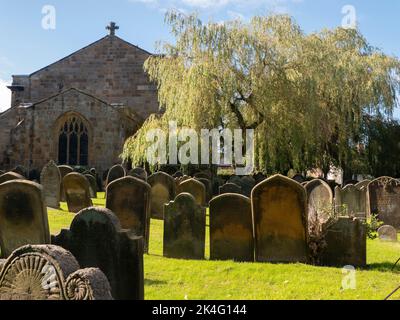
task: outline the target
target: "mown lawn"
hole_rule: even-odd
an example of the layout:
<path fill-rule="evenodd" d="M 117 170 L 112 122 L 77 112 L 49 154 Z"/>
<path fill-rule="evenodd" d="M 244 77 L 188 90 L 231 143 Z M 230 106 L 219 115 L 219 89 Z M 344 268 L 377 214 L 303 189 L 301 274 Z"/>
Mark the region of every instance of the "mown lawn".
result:
<path fill-rule="evenodd" d="M 356 271 L 356 290 L 342 290 L 342 284 L 343 276 L 341 268 L 316 267 L 300 264 L 293 264 L 285 265 L 279 264 L 245 263 L 205 261 L 193 261 L 169 259 L 162 257 L 162 241 L 163 221 L 151 220 L 150 253 L 144 257 L 145 269 L 145 298 L 150 300 L 167 299 L 179 300 L 184 299 L 196 299 L 237 300 L 248 299 L 265 300 L 288 299 L 294 300 L 303 299 L 327 300 L 334 299 L 383 299 L 394 289 L 400 285 L 400 267 L 392 273 L 391 268 L 393 264 L 400 256 L 400 244 L 394 243 L 383 243 L 378 240 L 368 241 L 368 268 Z M 56 234 L 63 228 L 68 228 L 75 215 L 67 212 L 67 205 L 63 202 L 60 210 L 49 209 L 49 218 L 51 233 Z M 105 206 L 104 193 L 98 193 L 98 199 L 93 199 L 94 205 Z M 207 236 L 206 256 L 208 256 L 209 249 Z M 400 293 L 392 297 L 400 300 Z"/>

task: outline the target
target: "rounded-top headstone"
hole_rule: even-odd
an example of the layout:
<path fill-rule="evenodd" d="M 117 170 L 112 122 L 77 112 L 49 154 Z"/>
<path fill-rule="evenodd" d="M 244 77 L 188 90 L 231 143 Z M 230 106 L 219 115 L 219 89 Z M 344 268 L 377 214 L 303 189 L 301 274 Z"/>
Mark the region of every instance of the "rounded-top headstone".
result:
<path fill-rule="evenodd" d="M 40 180 L 41 184 L 43 187 L 43 191 L 45 202 L 48 207 L 55 208 L 59 208 L 60 197 L 61 175 L 59 169 L 54 161 L 50 161 L 43 169 L 41 173 Z"/>
<path fill-rule="evenodd" d="M 147 171 L 144 169 L 140 167 L 136 167 L 129 171 L 128 175 L 134 177 L 135 177 L 147 182 L 148 176 Z"/>
<path fill-rule="evenodd" d="M 398 240 L 397 234 L 397 230 L 393 227 L 389 225 L 383 225 L 385 226 L 381 226 L 378 230 L 379 239 L 383 241 L 388 241 L 397 242 Z"/>
<path fill-rule="evenodd" d="M 63 179 L 63 185 L 66 197 L 68 208 L 70 212 L 77 213 L 83 209 L 87 208 L 92 206 L 92 202 L 90 196 L 90 187 L 89 182 L 86 177 L 79 173 L 74 172 L 66 175 Z"/>
<path fill-rule="evenodd" d="M 118 179 L 122 178 L 126 176 L 126 172 L 124 168 L 120 165 L 116 165 L 112 167 L 108 172 L 106 183 L 106 187 L 107 186 L 114 181 Z"/>
<path fill-rule="evenodd" d="M 13 172 L 7 172 L 0 176 L 0 184 L 1 184 L 8 181 L 17 180 L 24 180 L 25 178 L 21 175 L 17 173 Z"/>

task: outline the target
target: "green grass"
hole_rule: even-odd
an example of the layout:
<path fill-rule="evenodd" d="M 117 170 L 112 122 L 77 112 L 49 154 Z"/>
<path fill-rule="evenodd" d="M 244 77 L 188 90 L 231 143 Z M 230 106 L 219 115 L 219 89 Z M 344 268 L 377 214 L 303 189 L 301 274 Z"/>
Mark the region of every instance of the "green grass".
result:
<path fill-rule="evenodd" d="M 145 273 L 145 298 L 150 300 L 163 299 L 179 300 L 184 299 L 214 299 L 219 300 L 223 299 L 232 300 L 253 299 L 257 300 L 298 299 L 328 300 L 335 299 L 345 300 L 360 299 L 382 299 L 400 284 L 400 267 L 393 273 L 391 269 L 392 265 L 400 256 L 400 243 L 384 243 L 377 240 L 368 240 L 368 268 L 356 270 L 356 290 L 342 290 L 342 268 L 315 267 L 301 264 L 236 263 L 231 261 L 222 262 L 218 261 L 196 261 L 169 259 L 162 257 L 162 247 L 163 221 L 151 220 L 150 253 L 144 257 Z M 49 210 L 49 221 L 52 234 L 56 234 L 63 228 L 68 228 L 74 216 L 67 212 L 66 204 L 62 203 L 61 210 Z M 104 193 L 98 193 L 98 199 L 93 199 L 94 205 L 105 206 Z M 207 235 L 206 246 L 206 256 L 209 256 L 209 241 Z M 393 297 L 400 299 L 400 293 Z"/>

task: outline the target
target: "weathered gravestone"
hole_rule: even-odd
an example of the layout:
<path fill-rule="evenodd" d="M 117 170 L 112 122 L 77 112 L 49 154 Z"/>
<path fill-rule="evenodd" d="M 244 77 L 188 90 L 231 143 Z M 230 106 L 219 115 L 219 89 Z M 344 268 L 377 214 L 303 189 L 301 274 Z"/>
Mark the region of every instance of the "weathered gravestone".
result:
<path fill-rule="evenodd" d="M 62 166 L 58 166 L 59 172 L 60 170 L 61 178 L 60 195 L 60 200 L 64 202 L 66 201 L 65 193 L 63 185 L 63 178 L 68 174 L 74 172 L 73 168 L 69 166 L 65 165 L 60 165 Z"/>
<path fill-rule="evenodd" d="M 351 184 L 345 186 L 343 189 L 339 187 L 335 187 L 335 208 L 338 214 L 344 216 L 356 217 L 362 219 L 366 219 L 366 202 L 366 195 L 365 191 L 361 190 L 355 186 Z"/>
<path fill-rule="evenodd" d="M 59 169 L 54 161 L 50 161 L 42 170 L 40 178 L 40 182 L 43 188 L 43 194 L 45 202 L 48 207 L 55 208 L 59 208 L 60 204 L 60 197 L 61 179 L 61 175 Z"/>
<path fill-rule="evenodd" d="M 254 173 L 253 177 L 255 180 L 256 184 L 257 184 L 265 180 L 266 178 L 266 177 L 263 173 L 259 172 L 255 174 Z"/>
<path fill-rule="evenodd" d="M 197 204 L 195 198 L 190 194 L 186 193 L 182 193 L 177 196 L 175 200 L 165 205 L 164 214 L 164 235 L 163 252 L 165 257 L 181 259 L 204 259 L 205 251 L 205 231 L 206 217 L 205 208 Z"/>
<path fill-rule="evenodd" d="M 347 217 L 339 217 L 338 221 L 329 227 L 325 237 L 325 239 L 327 246 L 321 256 L 321 261 L 323 265 L 328 266 L 345 267 L 343 266 L 350 265 L 356 267 L 362 267 L 366 265 L 366 225 L 359 219 Z"/>
<path fill-rule="evenodd" d="M 398 240 L 397 234 L 397 230 L 393 227 L 388 225 L 383 225 L 385 226 L 381 226 L 378 230 L 378 235 L 380 240 L 382 241 L 386 241 L 397 242 Z"/>
<path fill-rule="evenodd" d="M 355 184 L 356 187 L 361 190 L 366 190 L 368 186 L 368 184 L 372 181 L 367 179 L 365 180 L 364 180 Z"/>
<path fill-rule="evenodd" d="M 48 244 L 50 241 L 50 237 L 47 212 L 43 201 L 42 188 L 39 184 L 25 180 L 18 180 L 4 183 L 0 185 L 0 239 L 1 257 L 7 257 L 16 249 L 24 245 L 31 244 Z"/>
<path fill-rule="evenodd" d="M 209 172 L 201 171 L 203 172 L 199 172 L 194 175 L 194 178 L 202 179 L 206 179 L 210 180 L 211 178 L 211 173 Z"/>
<path fill-rule="evenodd" d="M 148 178 L 148 182 L 151 187 L 151 217 L 157 219 L 163 219 L 164 204 L 168 203 L 175 198 L 176 190 L 175 184 L 175 180 L 169 175 L 163 172 L 157 172 L 152 175 Z"/>
<path fill-rule="evenodd" d="M 85 174 L 86 179 L 88 180 L 89 184 L 90 197 L 93 198 L 97 198 L 97 185 L 96 178 L 91 174 Z"/>
<path fill-rule="evenodd" d="M 305 187 L 307 194 L 308 218 L 308 223 L 309 231 L 311 231 L 311 228 L 318 226 L 322 226 L 334 215 L 333 200 L 333 194 L 331 189 L 329 185 L 324 181 L 319 179 L 315 179 L 307 183 Z"/>
<path fill-rule="evenodd" d="M 182 182 L 183 182 L 188 180 L 192 178 L 191 177 L 186 175 L 183 176 L 174 178 L 175 180 L 176 189 Z"/>
<path fill-rule="evenodd" d="M 256 184 L 256 183 L 255 179 L 249 176 L 243 176 L 241 179 L 240 185 L 242 190 L 242 194 L 246 196 L 246 197 L 250 197 L 251 196 L 251 192 L 252 190 Z"/>
<path fill-rule="evenodd" d="M 107 186 L 106 195 L 106 207 L 112 211 L 119 219 L 123 229 L 131 230 L 135 235 L 143 237 L 145 241 L 144 250 L 147 254 L 148 250 L 150 223 L 151 185 L 137 178 L 128 176 L 116 180 Z"/>
<path fill-rule="evenodd" d="M 195 178 L 195 179 L 203 184 L 205 188 L 206 197 L 205 200 L 207 205 L 212 198 L 212 184 L 210 180 L 206 178 Z"/>
<path fill-rule="evenodd" d="M 370 214 L 378 214 L 378 219 L 384 222 L 384 224 L 393 226 L 397 229 L 400 229 L 400 181 L 389 177 L 382 177 L 372 181 L 368 186 L 368 195 L 370 207 Z"/>
<path fill-rule="evenodd" d="M 0 268 L 0 300 L 112 300 L 109 283 L 105 275 L 98 269 L 94 268 L 84 269 L 80 269 L 79 264 L 71 253 L 60 247 L 52 245 L 27 245 L 14 251 L 4 263 L 3 268 Z"/>
<path fill-rule="evenodd" d="M 219 188 L 221 196 L 223 194 L 231 193 L 232 194 L 241 194 L 241 187 L 233 183 L 227 183 L 225 184 Z"/>
<path fill-rule="evenodd" d="M 90 196 L 90 188 L 89 183 L 85 176 L 81 174 L 77 173 L 70 173 L 65 176 L 63 180 L 63 185 L 65 193 L 67 203 L 69 211 L 73 213 L 77 213 L 83 209 L 93 206 Z"/>
<path fill-rule="evenodd" d="M 21 175 L 17 173 L 13 172 L 8 172 L 0 176 L 0 184 L 4 183 L 8 181 L 17 180 L 24 180 L 25 178 Z"/>
<path fill-rule="evenodd" d="M 124 168 L 120 165 L 114 165 L 108 172 L 106 182 L 106 186 L 107 186 L 114 181 L 118 179 L 122 178 L 126 176 L 126 172 Z"/>
<path fill-rule="evenodd" d="M 81 267 L 95 267 L 100 269 L 106 276 L 111 286 L 112 296 L 118 300 L 144 300 L 143 250 L 143 238 L 132 235 L 128 230 L 121 230 L 120 224 L 118 219 L 111 210 L 95 207 L 81 210 L 71 224 L 70 230 L 62 230 L 60 234 L 52 239 L 52 243 L 61 246 L 69 251 L 75 256 Z"/>
<path fill-rule="evenodd" d="M 276 175 L 256 185 L 252 192 L 252 211 L 254 219 L 255 237 L 255 253 L 256 261 L 263 262 L 307 262 L 308 258 L 307 237 L 307 213 L 306 209 L 307 201 L 307 196 L 304 188 L 298 183 L 282 175 Z"/>
<path fill-rule="evenodd" d="M 138 167 L 136 167 L 129 171 L 129 176 L 135 177 L 147 182 L 148 176 L 147 172 L 144 168 Z"/>
<path fill-rule="evenodd" d="M 195 199 L 197 204 L 204 206 L 206 205 L 206 189 L 203 183 L 194 179 L 189 179 L 182 182 L 177 186 L 176 191 L 177 196 L 181 193 L 188 193 L 192 195 Z"/>
<path fill-rule="evenodd" d="M 250 262 L 254 261 L 254 248 L 253 227 L 251 207 L 251 202 L 249 198 L 238 194 L 225 194 L 215 198 L 210 201 L 210 260 L 225 260 L 246 261 Z"/>

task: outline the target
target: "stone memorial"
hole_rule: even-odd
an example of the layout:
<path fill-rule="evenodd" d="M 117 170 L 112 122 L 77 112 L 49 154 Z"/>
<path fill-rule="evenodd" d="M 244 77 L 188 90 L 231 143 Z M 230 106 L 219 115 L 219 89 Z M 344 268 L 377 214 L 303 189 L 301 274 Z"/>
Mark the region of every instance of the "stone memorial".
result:
<path fill-rule="evenodd" d="M 383 225 L 385 226 L 381 226 L 378 230 L 378 235 L 380 240 L 382 241 L 386 241 L 397 242 L 398 240 L 397 231 L 394 227 L 387 225 Z"/>
<path fill-rule="evenodd" d="M 224 194 L 228 193 L 235 194 L 241 194 L 242 192 L 242 191 L 241 187 L 233 183 L 227 183 L 225 184 L 219 188 L 220 193 L 221 195 Z"/>
<path fill-rule="evenodd" d="M 17 180 L 24 180 L 25 178 L 21 175 L 17 173 L 13 172 L 7 172 L 0 176 L 0 184 L 1 184 L 8 181 Z"/>
<path fill-rule="evenodd" d="M 168 203 L 175 198 L 176 193 L 175 180 L 169 175 L 163 172 L 156 172 L 148 178 L 148 182 L 151 187 L 151 217 L 157 219 L 163 219 L 164 204 Z"/>
<path fill-rule="evenodd" d="M 355 185 L 350 184 L 343 187 L 345 188 L 336 187 L 335 192 L 335 207 L 338 214 L 344 216 L 356 217 L 362 219 L 366 219 L 367 216 L 366 211 L 367 213 L 366 204 L 367 204 L 366 197 L 366 192 L 356 187 Z"/>
<path fill-rule="evenodd" d="M 43 188 L 43 194 L 46 205 L 49 207 L 58 209 L 60 206 L 60 199 L 61 179 L 61 175 L 59 169 L 54 161 L 50 161 L 42 170 L 40 178 L 40 182 Z"/>
<path fill-rule="evenodd" d="M 73 168 L 69 166 L 65 165 L 60 165 L 62 166 L 58 166 L 59 171 L 61 175 L 61 179 L 60 194 L 60 201 L 61 201 L 65 202 L 66 200 L 65 193 L 62 181 L 63 181 L 63 178 L 68 174 L 74 172 Z"/>
<path fill-rule="evenodd" d="M 206 205 L 206 189 L 203 183 L 200 182 L 194 179 L 189 179 L 182 182 L 177 186 L 176 191 L 177 196 L 181 193 L 188 193 L 192 195 L 195 199 L 197 204 L 204 206 Z"/>
<path fill-rule="evenodd" d="M 88 181 L 86 177 L 81 174 L 73 172 L 65 176 L 63 180 L 63 186 L 65 193 L 67 203 L 69 212 L 76 213 L 80 211 L 85 208 L 91 207 L 93 205 L 90 196 L 90 186 Z"/>
<path fill-rule="evenodd" d="M 93 198 L 97 198 L 97 182 L 95 177 L 91 174 L 85 174 L 86 179 L 88 180 L 89 184 L 90 197 Z"/>
<path fill-rule="evenodd" d="M 120 165 L 116 165 L 109 169 L 106 180 L 106 186 L 107 186 L 114 181 L 121 178 L 126 176 L 126 172 L 124 168 Z"/>
<path fill-rule="evenodd" d="M 129 171 L 129 176 L 135 177 L 140 179 L 146 182 L 147 182 L 148 176 L 147 171 L 144 169 L 140 167 L 136 167 Z"/>
<path fill-rule="evenodd" d="M 308 225 L 309 227 L 314 225 L 322 227 L 329 219 L 333 217 L 334 213 L 333 202 L 333 194 L 331 189 L 329 185 L 324 181 L 319 179 L 315 179 L 307 183 L 305 187 L 307 194 L 308 220 Z"/>

